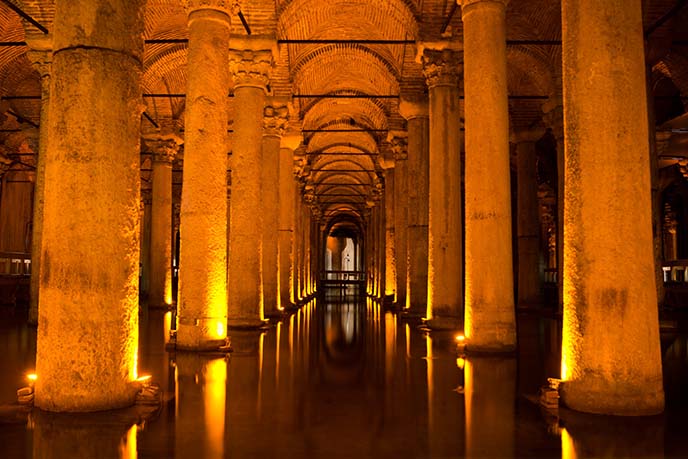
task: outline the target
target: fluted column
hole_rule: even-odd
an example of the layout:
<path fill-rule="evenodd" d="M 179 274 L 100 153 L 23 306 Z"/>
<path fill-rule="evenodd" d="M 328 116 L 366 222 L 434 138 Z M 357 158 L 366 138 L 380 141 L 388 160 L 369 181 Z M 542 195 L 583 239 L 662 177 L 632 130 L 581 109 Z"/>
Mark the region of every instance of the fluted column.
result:
<path fill-rule="evenodd" d="M 26 55 L 39 73 L 41 85 L 41 101 L 39 137 L 36 167 L 36 175 L 34 188 L 31 257 L 30 300 L 28 318 L 29 324 L 38 325 L 38 309 L 40 289 L 40 273 L 42 246 L 43 211 L 44 201 L 45 161 L 48 139 L 48 119 L 50 99 L 50 68 L 52 60 L 52 40 L 30 40 L 26 37 L 31 48 Z"/>
<path fill-rule="evenodd" d="M 275 100 L 271 100 L 264 109 L 263 118 L 263 136 L 262 151 L 263 155 L 262 170 L 262 183 L 263 191 L 262 196 L 264 222 L 262 227 L 263 235 L 263 274 L 264 308 L 266 316 L 279 316 L 284 308 L 281 304 L 280 285 L 279 243 L 280 201 L 280 142 L 289 122 L 289 110 L 285 103 Z"/>
<path fill-rule="evenodd" d="M 428 285 L 426 319 L 429 327 L 439 329 L 454 329 L 459 327 L 463 305 L 463 295 L 462 280 L 463 276 L 460 156 L 461 134 L 459 124 L 459 98 L 458 89 L 461 60 L 456 50 L 446 47 L 442 49 L 424 49 L 420 55 L 427 84 L 429 88 L 429 167 L 430 173 L 429 188 L 428 263 Z"/>
<path fill-rule="evenodd" d="M 508 113 L 506 59 L 506 30 L 505 11 L 508 0 L 461 0 L 464 36 L 465 154 L 466 159 L 465 176 L 466 208 L 465 216 L 466 232 L 465 248 L 466 252 L 466 295 L 465 332 L 467 349 L 484 351 L 510 351 L 515 348 L 516 334 L 513 283 Z"/>
<path fill-rule="evenodd" d="M 295 241 L 294 237 L 295 225 L 295 207 L 296 183 L 294 177 L 294 169 L 293 150 L 300 142 L 300 136 L 282 137 L 282 143 L 279 155 L 279 242 L 280 305 L 285 309 L 293 308 L 298 300 L 294 287 L 295 263 Z"/>
<path fill-rule="evenodd" d="M 399 106 L 400 113 L 407 121 L 407 129 L 408 133 L 407 142 L 407 169 L 412 172 L 407 175 L 408 212 L 407 251 L 408 255 L 406 279 L 407 283 L 405 312 L 409 315 L 418 317 L 424 315 L 427 309 L 428 261 L 428 215 L 429 193 L 429 120 L 427 100 L 416 100 L 402 99 Z"/>
<path fill-rule="evenodd" d="M 159 308 L 167 308 L 173 304 L 172 289 L 172 164 L 182 142 L 180 138 L 173 134 L 155 135 L 146 139 L 146 143 L 152 154 L 152 196 L 150 238 L 150 283 L 148 299 L 148 307 Z"/>
<path fill-rule="evenodd" d="M 132 404 L 139 388 L 136 365 L 138 342 L 139 183 L 141 94 L 140 83 L 142 68 L 145 1 L 139 0 L 96 0 L 85 2 L 57 0 L 55 9 L 50 115 L 48 122 L 48 146 L 45 159 L 45 190 L 36 363 L 35 406 L 47 411 L 87 411 L 112 409 Z M 97 12 L 108 10 L 108 28 L 101 27 L 102 18 Z"/>
<path fill-rule="evenodd" d="M 542 137 L 543 132 L 539 130 L 517 132 L 512 139 L 516 145 L 517 163 L 517 252 L 518 267 L 517 300 L 518 306 L 531 306 L 539 304 L 541 300 L 540 289 L 539 260 L 540 246 L 539 229 L 537 170 L 536 141 Z"/>
<path fill-rule="evenodd" d="M 185 120 L 185 143 L 181 217 L 180 267 L 177 324 L 177 347 L 194 350 L 211 349 L 222 345 L 226 339 L 227 269 L 227 132 L 228 117 L 225 109 L 229 84 L 227 66 L 229 43 L 230 11 L 223 0 L 187 0 L 189 38 L 187 64 L 187 90 Z"/>
<path fill-rule="evenodd" d="M 391 132 L 389 140 L 394 153 L 395 171 L 395 184 L 393 193 L 389 193 L 385 196 L 393 196 L 394 205 L 395 247 L 396 271 L 396 298 L 395 302 L 401 310 L 406 305 L 408 246 L 408 223 L 409 203 L 407 182 L 408 178 L 408 171 L 407 136 L 406 132 Z"/>
<path fill-rule="evenodd" d="M 561 394 L 563 402 L 572 409 L 603 414 L 626 415 L 647 415 L 662 412 L 664 400 L 653 248 L 643 28 L 640 0 L 562 0 L 565 155 L 564 262 L 564 303 Z M 620 270 L 618 260 L 630 260 Z"/>
<path fill-rule="evenodd" d="M 269 73 L 273 60 L 271 49 L 266 49 L 267 44 L 247 38 L 232 40 L 230 67 L 234 80 L 234 103 L 237 108 L 234 121 L 232 164 L 232 193 L 230 219 L 229 302 L 229 325 L 235 327 L 258 327 L 264 324 L 263 259 L 263 226 L 265 221 L 262 199 L 263 154 L 262 150 L 263 114 L 265 102 L 266 87 L 269 82 Z"/>

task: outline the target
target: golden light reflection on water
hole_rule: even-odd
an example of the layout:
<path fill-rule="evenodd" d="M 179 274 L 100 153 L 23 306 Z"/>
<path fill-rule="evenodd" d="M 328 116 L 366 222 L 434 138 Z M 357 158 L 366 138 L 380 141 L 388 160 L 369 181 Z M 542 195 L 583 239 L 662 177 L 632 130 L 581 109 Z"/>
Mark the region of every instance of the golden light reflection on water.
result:
<path fill-rule="evenodd" d="M 137 436 L 138 426 L 134 423 L 128 430 L 124 437 L 123 437 L 119 447 L 119 459 L 138 459 L 137 446 Z"/>
<path fill-rule="evenodd" d="M 562 459 L 577 459 L 577 456 L 575 446 L 573 439 L 569 433 L 566 428 L 561 428 L 561 455 Z"/>
<path fill-rule="evenodd" d="M 205 417 L 205 428 L 208 448 L 206 452 L 210 453 L 205 457 L 214 458 L 224 458 L 225 411 L 227 371 L 227 361 L 223 358 L 217 358 L 206 363 L 204 370 L 205 374 L 204 379 L 203 396 Z"/>

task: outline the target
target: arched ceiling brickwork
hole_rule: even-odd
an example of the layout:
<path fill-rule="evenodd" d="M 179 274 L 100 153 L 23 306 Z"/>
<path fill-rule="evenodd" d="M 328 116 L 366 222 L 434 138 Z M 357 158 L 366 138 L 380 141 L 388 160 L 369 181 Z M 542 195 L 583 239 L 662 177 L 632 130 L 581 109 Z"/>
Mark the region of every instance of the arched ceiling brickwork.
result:
<path fill-rule="evenodd" d="M 349 203 L 344 195 L 335 203 L 330 199 L 320 200 L 325 215 L 360 217 L 382 184 L 380 159 L 389 130 L 405 130 L 405 122 L 399 113 L 398 96 L 414 96 L 427 91 L 420 64 L 416 60 L 415 41 L 462 40 L 461 8 L 447 0 L 240 0 L 241 10 L 253 35 L 271 35 L 280 40 L 292 40 L 289 44 L 280 44 L 270 84 L 272 95 L 291 98 L 291 131 L 303 132 L 305 153 L 301 177 L 306 177 L 306 187 L 318 197 L 322 193 L 352 195 Z M 508 88 L 510 96 L 534 96 L 509 99 L 511 129 L 525 128 L 541 123 L 543 97 L 561 98 L 561 17 L 559 1 L 554 0 L 512 0 L 507 7 L 507 40 L 548 40 L 556 43 L 508 45 Z M 669 79 L 688 103 L 688 6 L 660 25 L 658 21 L 677 4 L 675 0 L 642 0 L 644 26 L 654 29 L 648 39 L 648 62 L 653 68 L 653 80 Z M 144 97 L 147 116 L 158 121 L 173 118 L 183 119 L 187 47 L 185 43 L 146 43 L 141 91 L 145 94 L 177 94 L 181 97 Z M 10 111 L 35 124 L 39 122 L 40 96 L 39 76 L 26 57 L 27 45 L 0 46 L 0 91 L 3 113 Z M 186 15 L 182 0 L 147 0 L 144 37 L 148 40 L 188 38 Z M 44 36 L 41 32 L 0 2 L 0 42 L 21 42 Z M 55 0 L 10 0 L 47 29 L 51 30 L 55 9 Z M 232 16 L 231 36 L 245 36 L 247 32 L 239 19 Z M 16 117 L 5 117 L 3 128 L 17 127 Z M 228 96 L 227 107 L 231 119 L 234 112 L 233 99 Z M 410 40 L 410 43 L 385 43 L 380 40 Z M 299 98 L 293 95 L 319 95 L 328 97 Z M 344 172 L 357 169 L 375 171 L 370 173 Z M 311 40 L 307 43 L 294 43 L 293 40 Z M 148 130 L 153 123 L 144 119 Z M 376 94 L 394 98 L 375 98 Z"/>

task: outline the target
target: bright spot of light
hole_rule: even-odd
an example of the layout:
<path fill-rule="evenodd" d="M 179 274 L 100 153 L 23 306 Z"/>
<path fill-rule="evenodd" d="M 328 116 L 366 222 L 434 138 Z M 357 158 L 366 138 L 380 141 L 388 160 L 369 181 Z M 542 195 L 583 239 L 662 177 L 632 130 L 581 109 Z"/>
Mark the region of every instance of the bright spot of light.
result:
<path fill-rule="evenodd" d="M 33 373 L 30 373 L 26 375 L 27 380 L 28 380 L 33 383 L 34 382 L 37 380 L 37 374 Z"/>

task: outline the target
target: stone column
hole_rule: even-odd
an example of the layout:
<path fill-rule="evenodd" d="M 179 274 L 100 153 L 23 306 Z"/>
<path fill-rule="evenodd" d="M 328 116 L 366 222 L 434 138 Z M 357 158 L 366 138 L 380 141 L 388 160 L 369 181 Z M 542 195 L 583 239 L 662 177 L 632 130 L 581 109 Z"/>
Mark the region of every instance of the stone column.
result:
<path fill-rule="evenodd" d="M 395 221 L 394 216 L 395 208 L 394 203 L 395 177 L 394 162 L 393 158 L 384 158 L 385 178 L 385 270 L 385 297 L 390 298 L 395 302 L 395 295 L 397 291 L 397 285 L 395 239 Z"/>
<path fill-rule="evenodd" d="M 424 49 L 420 55 L 429 92 L 429 171 L 428 280 L 426 323 L 432 329 L 456 329 L 460 326 L 463 303 L 462 281 L 463 277 L 460 156 L 461 134 L 459 123 L 459 97 L 458 88 L 461 63 L 459 53 L 445 45 L 444 49 Z"/>
<path fill-rule="evenodd" d="M 574 410 L 611 415 L 651 415 L 663 411 L 664 400 L 653 248 L 643 31 L 640 0 L 562 0 L 565 151 L 564 280 L 564 303 L 561 394 L 563 403 Z M 619 260 L 630 260 L 619 269 Z M 611 163 L 624 167 L 609 167 Z"/>
<path fill-rule="evenodd" d="M 31 39 L 26 38 L 31 48 L 26 55 L 39 73 L 41 84 L 41 102 L 39 139 L 36 166 L 36 175 L 34 189 L 32 234 L 31 253 L 30 302 L 29 306 L 28 322 L 33 325 L 38 325 L 38 313 L 40 278 L 40 269 L 41 263 L 43 215 L 44 197 L 45 161 L 48 139 L 48 118 L 50 99 L 50 68 L 52 60 L 52 39 L 43 40 Z"/>
<path fill-rule="evenodd" d="M 181 138 L 173 134 L 151 136 L 145 141 L 152 154 L 152 197 L 150 239 L 150 285 L 148 299 L 148 306 L 155 308 L 168 308 L 173 304 L 172 289 L 172 164 L 182 142 Z"/>
<path fill-rule="evenodd" d="M 405 312 L 411 316 L 419 317 L 424 315 L 427 309 L 428 261 L 428 236 L 429 172 L 429 124 L 428 105 L 426 100 L 414 100 L 402 99 L 399 108 L 401 115 L 407 119 L 407 128 L 408 132 L 407 143 L 407 167 L 411 173 L 407 175 L 408 218 L 407 249 L 408 253 L 407 270 L 407 284 Z"/>
<path fill-rule="evenodd" d="M 462 19 L 464 27 L 465 150 L 466 234 L 465 246 L 466 254 L 466 295 L 465 332 L 467 349 L 483 351 L 512 351 L 516 344 L 516 332 L 513 284 L 509 142 L 506 59 L 506 35 L 505 12 L 507 0 L 462 0 Z"/>
<path fill-rule="evenodd" d="M 539 265 L 539 252 L 540 254 L 538 199 L 537 171 L 535 142 L 542 137 L 543 132 L 539 130 L 533 131 L 522 131 L 515 134 L 512 139 L 516 145 L 517 157 L 517 201 L 518 281 L 517 286 L 518 298 L 517 305 L 522 306 L 532 306 L 541 303 Z"/>
<path fill-rule="evenodd" d="M 140 115 L 142 106 L 140 87 L 142 67 L 145 2 L 140 0 L 95 0 L 90 2 L 57 1 L 55 11 L 50 115 L 47 135 L 49 139 L 45 160 L 45 187 L 36 365 L 35 406 L 47 411 L 90 411 L 112 409 L 132 404 L 140 386 L 137 382 L 138 311 Z M 108 28 L 101 27 L 99 11 L 108 10 Z"/>
<path fill-rule="evenodd" d="M 212 349 L 223 345 L 226 340 L 227 268 L 227 128 L 228 120 L 226 108 L 229 83 L 227 68 L 231 11 L 222 0 L 186 0 L 188 15 L 189 39 L 187 65 L 187 95 L 186 99 L 184 168 L 181 209 L 180 264 L 177 327 L 177 347 L 192 350 Z"/>
<path fill-rule="evenodd" d="M 393 197 L 394 205 L 395 246 L 396 270 L 396 303 L 401 310 L 406 304 L 407 273 L 408 249 L 407 245 L 409 204 L 407 180 L 408 174 L 407 136 L 406 132 L 392 132 L 389 139 L 394 153 L 395 167 L 395 185 L 393 193 L 386 194 Z"/>
<path fill-rule="evenodd" d="M 140 298 L 147 298 L 149 292 L 150 282 L 150 278 L 151 226 L 152 188 L 150 188 L 150 183 L 141 181 L 141 199 L 139 209 L 140 241 L 140 281 L 139 290 Z"/>
<path fill-rule="evenodd" d="M 236 110 L 234 122 L 232 165 L 232 193 L 230 219 L 230 239 L 229 326 L 240 328 L 255 328 L 264 325 L 263 258 L 263 233 L 264 215 L 262 189 L 263 154 L 262 149 L 263 117 L 266 89 L 273 60 L 271 48 L 260 40 L 242 39 L 232 39 L 232 49 L 229 64 L 234 80 L 234 104 L 241 109 Z"/>
<path fill-rule="evenodd" d="M 279 265 L 280 287 L 280 304 L 285 309 L 292 309 L 297 301 L 294 286 L 295 262 L 294 232 L 295 228 L 295 205 L 296 185 L 293 174 L 294 170 L 293 150 L 301 141 L 300 137 L 293 136 L 289 137 L 282 137 L 282 146 L 279 153 L 279 220 L 278 224 L 279 232 Z"/>
<path fill-rule="evenodd" d="M 289 122 L 289 110 L 284 102 L 272 100 L 264 107 L 263 120 L 263 132 L 262 151 L 263 155 L 262 168 L 262 185 L 263 223 L 262 227 L 263 255 L 263 274 L 264 308 L 265 316 L 280 316 L 284 308 L 281 304 L 280 286 L 279 245 L 280 189 L 280 142 Z"/>

